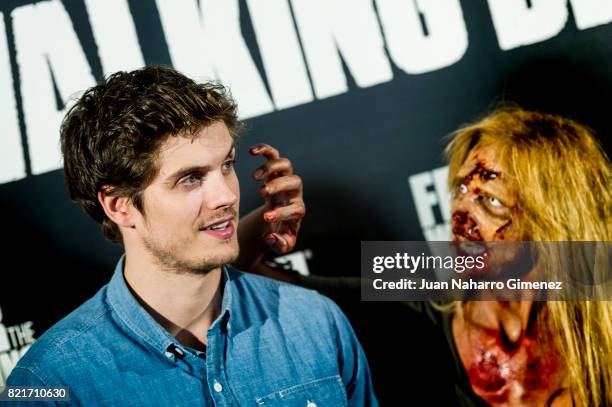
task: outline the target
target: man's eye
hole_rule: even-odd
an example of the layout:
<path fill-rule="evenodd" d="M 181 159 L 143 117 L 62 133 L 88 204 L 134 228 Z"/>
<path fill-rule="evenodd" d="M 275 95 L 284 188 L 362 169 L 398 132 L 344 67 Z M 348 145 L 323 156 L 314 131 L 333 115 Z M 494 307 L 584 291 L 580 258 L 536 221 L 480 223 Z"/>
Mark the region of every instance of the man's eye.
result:
<path fill-rule="evenodd" d="M 464 194 L 468 192 L 468 188 L 467 185 L 462 183 L 458 187 L 458 192 L 462 194 Z"/>
<path fill-rule="evenodd" d="M 185 185 L 190 186 L 197 184 L 201 180 L 199 175 L 195 174 L 190 174 L 190 175 L 184 178 L 180 181 L 180 183 Z"/>
<path fill-rule="evenodd" d="M 236 160 L 234 159 L 229 159 L 223 162 L 223 170 L 224 172 L 228 172 L 234 167 Z"/>
<path fill-rule="evenodd" d="M 490 205 L 497 208 L 498 207 L 502 207 L 503 205 L 501 201 L 494 197 L 489 197 L 487 198 Z"/>

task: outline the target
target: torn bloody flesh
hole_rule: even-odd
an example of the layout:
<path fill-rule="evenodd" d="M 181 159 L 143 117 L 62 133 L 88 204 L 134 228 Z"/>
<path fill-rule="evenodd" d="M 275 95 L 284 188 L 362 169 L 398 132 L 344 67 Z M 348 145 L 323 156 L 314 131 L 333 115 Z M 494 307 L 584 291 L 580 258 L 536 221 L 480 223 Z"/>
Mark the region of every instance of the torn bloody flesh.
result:
<path fill-rule="evenodd" d="M 471 384 L 475 392 L 489 403 L 503 403 L 508 401 L 514 396 L 520 395 L 524 397 L 559 386 L 561 383 L 553 383 L 553 378 L 561 367 L 558 362 L 559 356 L 549 347 L 545 347 L 537 338 L 534 332 L 524 335 L 517 344 L 509 344 L 504 340 L 502 330 L 491 330 L 471 332 L 472 354 L 466 370 Z"/>
<path fill-rule="evenodd" d="M 479 231 L 478 226 L 476 222 L 467 212 L 463 211 L 456 211 L 452 216 L 452 232 L 455 236 L 459 236 L 464 238 L 468 240 L 477 241 L 482 241 L 483 239 Z"/>
<path fill-rule="evenodd" d="M 512 220 L 510 219 L 503 225 L 496 230 L 495 235 L 496 239 L 500 240 L 504 240 L 505 238 L 504 233 L 507 228 L 512 224 Z"/>
<path fill-rule="evenodd" d="M 486 181 L 490 180 L 495 179 L 500 176 L 500 173 L 492 170 L 488 168 L 484 162 L 478 161 L 472 171 L 465 176 L 465 184 L 469 184 L 473 178 L 477 175 L 479 176 L 481 180 Z"/>

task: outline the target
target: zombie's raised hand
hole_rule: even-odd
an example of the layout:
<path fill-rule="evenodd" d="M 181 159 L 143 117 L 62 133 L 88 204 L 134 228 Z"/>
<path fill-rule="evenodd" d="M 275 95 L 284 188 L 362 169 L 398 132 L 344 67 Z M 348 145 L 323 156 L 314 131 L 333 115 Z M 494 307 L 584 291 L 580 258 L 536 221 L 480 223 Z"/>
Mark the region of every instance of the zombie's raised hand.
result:
<path fill-rule="evenodd" d="M 263 181 L 264 185 L 260 188 L 259 193 L 265 200 L 263 218 L 265 222 L 263 233 L 264 240 L 268 246 L 278 254 L 290 252 L 295 246 L 302 219 L 305 214 L 305 205 L 303 199 L 303 185 L 300 177 L 294 174 L 291 161 L 285 157 L 281 157 L 277 149 L 265 144 L 259 144 L 250 148 L 249 152 L 255 156 L 259 155 L 265 157 L 266 161 L 251 174 L 255 181 Z"/>

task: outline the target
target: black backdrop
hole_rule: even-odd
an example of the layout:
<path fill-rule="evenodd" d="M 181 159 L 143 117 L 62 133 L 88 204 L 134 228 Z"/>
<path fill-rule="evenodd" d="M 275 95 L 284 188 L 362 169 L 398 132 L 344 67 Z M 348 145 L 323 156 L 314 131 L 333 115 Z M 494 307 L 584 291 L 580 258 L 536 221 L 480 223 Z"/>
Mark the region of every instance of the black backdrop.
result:
<path fill-rule="evenodd" d="M 303 1 L 238 1 L 199 4 L 203 14 L 222 3 L 236 5 L 237 27 L 267 94 L 273 94 L 272 71 L 262 53 L 264 37 L 256 35 L 253 13 L 273 4 L 290 8 L 297 36 L 310 99 L 283 108 L 281 102 L 262 113 L 248 113 L 248 130 L 238 146 L 238 170 L 242 188 L 242 214 L 260 204 L 255 183 L 248 177 L 259 161 L 248 156 L 247 148 L 258 141 L 272 144 L 292 160 L 297 173 L 303 177 L 308 211 L 296 250 L 308 254 L 310 272 L 325 275 L 358 275 L 360 240 L 421 240 L 444 235 L 447 213 L 438 203 L 447 197 L 439 185 L 407 181 L 412 175 L 428 181 L 432 171 L 444 165 L 441 155 L 444 136 L 502 102 L 514 101 L 527 108 L 568 115 L 591 126 L 605 143 L 612 126 L 609 121 L 612 61 L 612 8 L 609 0 L 544 1 L 540 0 L 439 1 L 436 7 L 443 8 L 459 4 L 466 35 L 465 48 L 455 59 L 418 72 L 407 70 L 405 61 L 397 62 L 390 47 L 390 33 L 381 16 L 389 1 L 336 1 L 308 3 L 321 16 L 334 14 L 339 49 L 353 31 L 358 38 L 365 20 L 377 24 L 381 53 L 388 62 L 391 77 L 373 84 L 364 83 L 357 69 L 368 65 L 347 47 L 338 54 L 346 88 L 329 97 L 313 91 L 318 62 L 307 53 L 307 32 L 300 20 L 305 14 Z M 40 5 L 64 10 L 86 58 L 85 70 L 96 80 L 104 76 L 101 46 L 103 40 L 92 32 L 92 5 L 127 6 L 144 64 L 173 64 L 169 35 L 162 30 L 161 5 L 168 1 L 44 1 L 31 8 L 31 1 L 3 0 L 0 4 L 3 26 L 0 70 L 9 81 L 0 103 L 2 117 L 12 119 L 1 124 L 0 152 L 2 176 L 0 203 L 3 231 L 0 288 L 0 383 L 20 353 L 28 349 L 27 329 L 33 328 L 36 336 L 97 291 L 108 280 L 122 249 L 104 240 L 96 224 L 68 199 L 59 165 L 50 171 L 40 171 L 31 157 L 37 152 L 34 139 L 36 116 L 30 108 L 33 89 L 23 82 L 33 78 L 26 63 L 43 63 L 46 75 L 40 82 L 51 82 L 59 111 L 70 96 L 61 87 L 62 77 L 71 76 L 70 65 L 61 63 L 61 49 L 47 52 L 43 42 L 64 24 Z M 369 333 L 385 331 L 390 350 L 410 329 L 397 320 L 393 308 L 372 304 L 354 304 L 346 308 L 371 357 L 375 373 L 397 368 L 379 351 L 384 342 Z M 509 46 L 501 43 L 504 28 L 494 22 L 512 16 L 502 9 L 494 19 L 493 7 L 500 3 L 537 16 L 523 30 L 537 32 L 549 13 L 540 12 L 543 7 L 567 13 L 556 31 Z M 434 24 L 433 2 L 405 0 L 420 10 L 417 20 L 407 18 L 396 27 L 420 22 L 423 38 L 434 37 L 442 29 Z M 33 38 L 41 38 L 42 59 L 27 59 L 28 42 L 23 40 L 23 10 L 40 10 L 27 28 Z M 436 51 L 434 43 L 409 55 L 417 61 Z M 42 136 L 57 144 L 57 127 L 50 126 Z M 350 11 L 358 6 L 369 12 L 364 19 L 354 18 Z M 10 140 L 21 142 L 21 149 L 8 148 Z M 440 227 L 438 235 L 426 235 L 426 231 Z M 2 335 L 11 339 L 2 348 Z M 389 384 L 376 383 L 383 391 Z M 576 9 L 583 14 L 578 24 Z M 214 29 L 205 34 L 214 39 Z M 113 46 L 121 48 L 124 42 L 118 41 Z M 102 25 L 101 31 L 115 28 Z"/>

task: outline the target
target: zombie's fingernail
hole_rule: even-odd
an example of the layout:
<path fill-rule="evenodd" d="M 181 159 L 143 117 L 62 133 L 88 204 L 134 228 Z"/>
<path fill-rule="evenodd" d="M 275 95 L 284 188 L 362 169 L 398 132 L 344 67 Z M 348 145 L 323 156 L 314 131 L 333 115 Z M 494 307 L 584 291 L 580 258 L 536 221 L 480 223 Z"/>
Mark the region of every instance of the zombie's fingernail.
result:
<path fill-rule="evenodd" d="M 268 212 L 264 214 L 264 219 L 269 222 L 271 222 L 275 220 L 275 216 L 274 213 Z"/>
<path fill-rule="evenodd" d="M 260 178 L 263 174 L 264 173 L 263 169 L 259 169 L 255 171 L 254 176 L 256 178 Z"/>
<path fill-rule="evenodd" d="M 265 241 L 267 245 L 273 245 L 276 241 L 276 237 L 273 235 L 269 235 L 265 237 Z"/>

